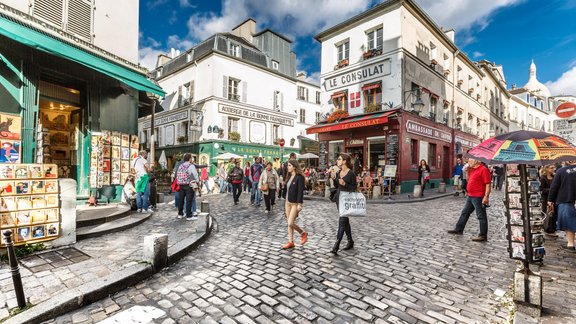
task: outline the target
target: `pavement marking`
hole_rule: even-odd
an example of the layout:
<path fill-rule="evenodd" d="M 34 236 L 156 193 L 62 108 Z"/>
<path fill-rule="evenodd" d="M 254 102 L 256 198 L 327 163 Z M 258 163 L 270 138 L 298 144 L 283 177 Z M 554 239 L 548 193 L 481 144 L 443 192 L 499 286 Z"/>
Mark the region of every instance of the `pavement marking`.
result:
<path fill-rule="evenodd" d="M 98 322 L 100 324 L 140 324 L 151 323 L 155 319 L 165 316 L 166 312 L 158 308 L 150 306 L 134 306 L 130 308 L 102 321 Z"/>

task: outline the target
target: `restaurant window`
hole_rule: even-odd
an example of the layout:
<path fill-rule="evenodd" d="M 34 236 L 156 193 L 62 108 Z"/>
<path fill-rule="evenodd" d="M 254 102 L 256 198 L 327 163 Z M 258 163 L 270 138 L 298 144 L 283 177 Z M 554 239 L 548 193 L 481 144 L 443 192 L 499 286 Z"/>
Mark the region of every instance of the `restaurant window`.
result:
<path fill-rule="evenodd" d="M 367 38 L 367 48 L 370 50 L 375 49 L 377 50 L 382 49 L 383 45 L 383 28 L 377 28 L 379 29 L 374 29 L 370 31 L 366 32 Z"/>
<path fill-rule="evenodd" d="M 419 163 L 418 158 L 418 141 L 414 139 L 413 138 L 410 142 L 410 146 L 411 162 L 412 164 L 416 164 L 417 165 Z"/>
<path fill-rule="evenodd" d="M 300 123 L 304 123 L 306 122 L 305 109 L 301 108 L 299 111 L 299 121 Z"/>
<path fill-rule="evenodd" d="M 373 108 L 369 110 L 371 111 L 380 110 L 382 99 L 382 93 L 381 82 L 374 83 L 368 84 L 362 87 L 365 105 L 366 108 Z"/>
<path fill-rule="evenodd" d="M 332 97 L 332 102 L 336 110 L 340 110 L 347 111 L 348 105 L 348 99 L 347 92 L 338 92 L 340 93 L 333 94 Z"/>
<path fill-rule="evenodd" d="M 428 149 L 428 154 L 427 161 L 429 166 L 432 167 L 437 167 L 436 162 L 436 144 L 430 143 Z"/>
<path fill-rule="evenodd" d="M 344 41 L 346 42 L 341 43 L 335 47 L 337 47 L 337 61 L 339 62 L 343 60 L 345 60 L 349 58 L 349 41 Z"/>
<path fill-rule="evenodd" d="M 238 132 L 239 126 L 238 128 L 239 123 L 239 119 L 238 118 L 228 117 L 228 134 L 230 134 L 232 132 Z"/>
<path fill-rule="evenodd" d="M 385 138 L 374 138 L 372 139 L 368 139 L 368 156 L 369 160 L 368 163 L 371 173 L 377 172 L 378 167 L 383 167 L 385 164 Z"/>
<path fill-rule="evenodd" d="M 330 165 L 332 165 L 336 163 L 338 157 L 344 150 L 344 143 L 343 139 L 338 141 L 331 141 L 330 140 L 328 149 L 329 151 L 329 161 Z"/>

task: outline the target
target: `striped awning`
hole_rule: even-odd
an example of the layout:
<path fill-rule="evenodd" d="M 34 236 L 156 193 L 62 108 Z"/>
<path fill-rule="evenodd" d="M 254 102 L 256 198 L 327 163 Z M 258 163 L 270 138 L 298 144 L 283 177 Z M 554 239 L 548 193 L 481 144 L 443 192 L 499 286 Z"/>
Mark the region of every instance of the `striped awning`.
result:
<path fill-rule="evenodd" d="M 387 111 L 354 116 L 351 116 L 334 123 L 326 123 L 320 124 L 310 127 L 306 130 L 307 134 L 323 133 L 328 132 L 371 126 L 380 124 L 384 124 L 388 122 L 388 116 L 395 112 L 395 111 Z"/>

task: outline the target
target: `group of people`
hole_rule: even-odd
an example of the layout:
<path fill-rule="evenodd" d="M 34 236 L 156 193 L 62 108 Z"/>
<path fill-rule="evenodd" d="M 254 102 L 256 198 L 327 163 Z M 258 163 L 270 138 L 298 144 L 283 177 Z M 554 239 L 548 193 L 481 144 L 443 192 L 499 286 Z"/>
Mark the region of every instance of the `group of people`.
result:
<path fill-rule="evenodd" d="M 139 152 L 138 157 L 131 163 L 131 171 L 125 182 L 123 187 L 121 201 L 131 206 L 133 210 L 137 210 L 139 212 L 152 212 L 155 206 L 155 190 L 156 178 L 152 169 L 147 160 L 147 152 L 143 150 Z M 153 194 L 151 196 L 151 190 Z"/>

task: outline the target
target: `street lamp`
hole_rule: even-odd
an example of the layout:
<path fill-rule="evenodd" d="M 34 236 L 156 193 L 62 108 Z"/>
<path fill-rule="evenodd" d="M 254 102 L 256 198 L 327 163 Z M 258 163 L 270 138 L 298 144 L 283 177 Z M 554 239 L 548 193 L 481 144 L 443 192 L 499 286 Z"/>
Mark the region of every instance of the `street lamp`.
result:
<path fill-rule="evenodd" d="M 153 168 L 155 165 L 155 129 L 154 124 L 155 110 L 156 102 L 159 98 L 159 97 L 156 93 L 147 92 L 147 97 L 152 101 L 151 126 L 151 134 L 150 138 L 151 146 L 150 150 L 151 160 L 149 157 L 150 166 Z"/>
<path fill-rule="evenodd" d="M 414 89 L 403 92 L 405 93 L 409 93 L 408 97 L 406 98 L 405 103 L 410 97 L 411 96 L 415 96 L 415 100 L 411 105 L 411 109 L 410 111 L 416 114 L 419 114 L 422 110 L 424 108 L 425 104 L 421 98 L 421 91 L 420 87 Z"/>

